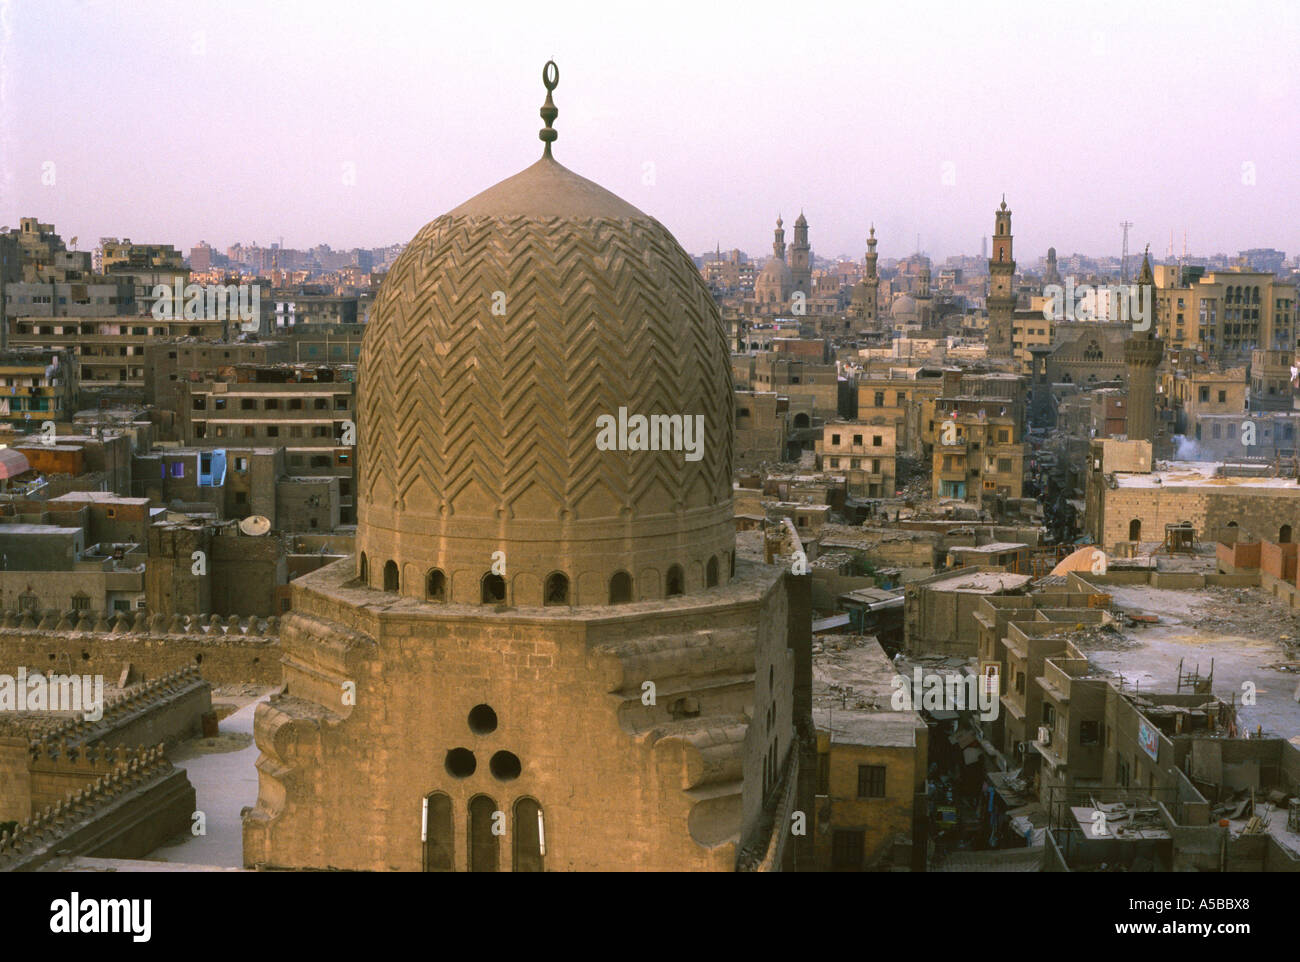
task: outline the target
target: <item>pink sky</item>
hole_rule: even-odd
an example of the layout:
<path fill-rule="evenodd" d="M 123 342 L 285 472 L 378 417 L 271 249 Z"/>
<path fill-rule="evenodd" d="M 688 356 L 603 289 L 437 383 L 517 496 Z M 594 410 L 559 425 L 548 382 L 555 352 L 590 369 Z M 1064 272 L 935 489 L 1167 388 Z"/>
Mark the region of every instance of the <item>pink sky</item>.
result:
<path fill-rule="evenodd" d="M 1269 246 L 1300 253 L 1300 90 L 1296 68 L 1300 21 L 1296 3 L 896 4 L 598 4 L 579 12 L 574 4 L 300 3 L 17 0 L 0 14 L 0 225 L 35 214 L 89 250 L 103 234 L 188 248 L 198 241 L 376 246 L 408 240 L 423 223 L 533 161 L 540 153 L 541 64 L 550 56 L 560 63 L 556 159 L 663 221 L 689 251 L 736 246 L 763 257 L 778 210 L 789 228 L 802 207 L 817 254 L 862 256 L 867 225 L 874 220 L 883 257 L 904 256 L 919 242 L 931 255 L 977 254 L 1003 191 L 1013 212 L 1018 258 L 1036 258 L 1046 251 L 1119 254 L 1121 219 L 1135 222 L 1130 247 L 1164 254 L 1172 230 L 1196 254 Z"/>

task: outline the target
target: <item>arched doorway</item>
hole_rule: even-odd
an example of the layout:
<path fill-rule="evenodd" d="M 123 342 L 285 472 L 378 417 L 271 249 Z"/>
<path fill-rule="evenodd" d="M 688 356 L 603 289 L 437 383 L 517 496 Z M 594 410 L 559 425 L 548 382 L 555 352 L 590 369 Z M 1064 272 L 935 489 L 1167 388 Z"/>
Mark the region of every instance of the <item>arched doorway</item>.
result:
<path fill-rule="evenodd" d="M 1131 519 L 1129 526 L 1129 535 L 1128 540 L 1136 542 L 1141 541 L 1141 523 L 1140 519 Z"/>

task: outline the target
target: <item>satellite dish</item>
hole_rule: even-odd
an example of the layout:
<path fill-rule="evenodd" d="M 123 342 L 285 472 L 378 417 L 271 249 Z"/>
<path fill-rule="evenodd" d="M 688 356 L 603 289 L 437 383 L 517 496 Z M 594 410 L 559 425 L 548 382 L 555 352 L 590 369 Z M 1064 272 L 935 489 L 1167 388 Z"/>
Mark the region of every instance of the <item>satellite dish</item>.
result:
<path fill-rule="evenodd" d="M 252 536 L 259 536 L 267 534 L 271 528 L 271 523 L 268 518 L 261 516 L 249 516 L 239 522 L 239 527 L 242 533 Z"/>

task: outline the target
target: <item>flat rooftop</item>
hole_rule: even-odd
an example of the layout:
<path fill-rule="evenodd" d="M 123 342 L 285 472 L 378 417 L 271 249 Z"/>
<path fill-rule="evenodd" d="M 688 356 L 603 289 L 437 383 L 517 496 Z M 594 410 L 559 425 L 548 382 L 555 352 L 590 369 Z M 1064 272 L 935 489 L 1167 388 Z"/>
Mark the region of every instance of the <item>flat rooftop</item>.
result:
<path fill-rule="evenodd" d="M 1012 542 L 993 542 L 982 546 L 954 546 L 948 550 L 952 552 L 981 553 L 998 553 L 1029 548 L 1028 544 Z"/>
<path fill-rule="evenodd" d="M 1115 480 L 1118 488 L 1217 488 L 1227 491 L 1257 489 L 1288 490 L 1300 491 L 1300 484 L 1292 477 L 1216 477 L 1221 462 L 1162 462 L 1162 469 L 1148 473 L 1115 473 Z"/>
<path fill-rule="evenodd" d="M 982 572 L 963 574 L 959 568 L 950 578 L 930 583 L 924 586 L 939 591 L 974 593 L 995 593 L 1014 590 L 1024 587 L 1032 580 L 1031 576 L 1001 572 Z"/>
<path fill-rule="evenodd" d="M 830 733 L 832 744 L 910 748 L 927 728 L 916 711 L 895 711 L 892 702 L 896 688 L 893 681 L 898 671 L 873 636 L 825 635 L 816 639 L 813 657 L 813 719 L 818 731 Z"/>

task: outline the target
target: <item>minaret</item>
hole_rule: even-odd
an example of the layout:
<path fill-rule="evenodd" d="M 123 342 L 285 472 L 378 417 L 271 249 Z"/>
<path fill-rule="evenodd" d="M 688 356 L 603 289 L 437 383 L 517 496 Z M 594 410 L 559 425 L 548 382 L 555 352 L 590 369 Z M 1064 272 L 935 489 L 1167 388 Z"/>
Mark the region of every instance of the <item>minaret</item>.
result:
<path fill-rule="evenodd" d="M 794 229 L 794 241 L 791 247 L 791 257 L 790 261 L 793 289 L 810 296 L 812 292 L 810 246 L 808 240 L 808 224 L 801 210 Z"/>
<path fill-rule="evenodd" d="M 875 236 L 874 223 L 870 227 L 867 243 L 867 252 L 865 258 L 865 272 L 863 280 L 864 294 L 859 307 L 859 316 L 873 328 L 878 319 L 878 300 L 879 280 L 877 267 L 878 255 L 876 248 L 878 242 Z"/>
<path fill-rule="evenodd" d="M 774 237 L 773 252 L 775 257 L 781 261 L 785 261 L 785 246 L 783 226 L 783 222 L 779 214 L 778 216 Z"/>
<path fill-rule="evenodd" d="M 1012 315 L 1016 300 L 1012 290 L 1015 267 L 1013 256 L 1011 226 L 1011 212 L 1007 207 L 1004 194 L 999 210 L 995 212 L 995 229 L 992 254 L 989 260 L 990 287 L 987 302 L 989 321 L 987 344 L 989 357 L 1012 357 Z"/>
<path fill-rule="evenodd" d="M 1155 441 L 1155 423 L 1156 369 L 1163 355 L 1163 342 L 1155 335 L 1149 322 L 1145 330 L 1133 330 L 1124 345 L 1124 351 L 1128 382 L 1128 412 L 1127 435 L 1130 440 Z M 1150 308 L 1153 314 L 1156 293 L 1148 246 L 1137 283 L 1137 305 Z"/>
<path fill-rule="evenodd" d="M 1057 253 L 1055 247 L 1049 247 L 1047 254 L 1045 270 L 1043 281 L 1044 284 L 1050 284 L 1061 285 L 1061 280 L 1058 264 Z"/>
<path fill-rule="evenodd" d="M 932 318 L 931 269 L 928 265 L 920 269 L 915 300 L 917 301 L 917 318 L 923 329 L 928 327 Z"/>

